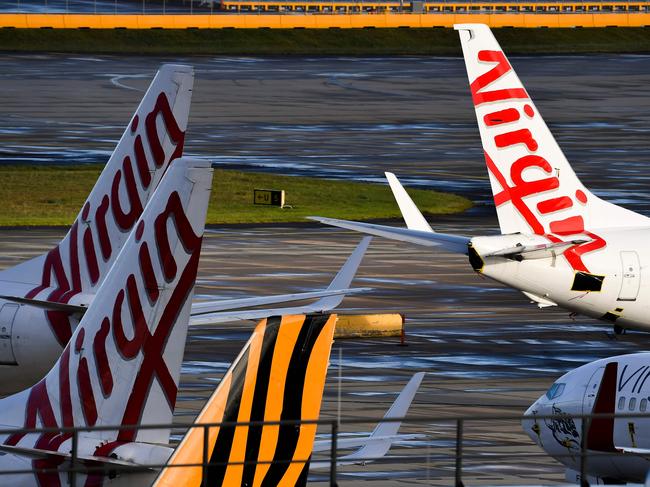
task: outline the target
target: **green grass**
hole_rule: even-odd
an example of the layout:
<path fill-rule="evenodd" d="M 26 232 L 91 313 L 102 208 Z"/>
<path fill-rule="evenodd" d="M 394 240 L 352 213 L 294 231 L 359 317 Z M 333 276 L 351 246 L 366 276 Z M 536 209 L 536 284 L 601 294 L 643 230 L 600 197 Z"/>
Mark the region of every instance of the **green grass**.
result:
<path fill-rule="evenodd" d="M 225 170 L 215 170 L 213 189 L 207 220 L 208 224 L 303 222 L 305 216 L 316 215 L 349 219 L 391 218 L 401 216 L 387 184 L 372 184 Z M 72 223 L 102 169 L 102 165 L 79 165 L 75 166 L 0 166 L 0 226 L 66 226 Z M 409 190 L 412 197 L 425 214 L 445 214 L 463 211 L 471 207 L 471 202 L 460 196 L 425 190 Z M 252 205 L 254 188 L 271 189 L 284 189 L 286 193 L 286 204 L 291 205 L 291 209 Z"/>
<path fill-rule="evenodd" d="M 258 29 L 118 30 L 32 29 L 0 29 L 0 51 L 137 54 L 171 55 L 175 54 L 210 55 L 222 54 L 257 55 L 445 55 L 461 56 L 461 51 L 457 33 L 449 28 L 405 29 Z M 549 53 L 650 52 L 650 29 L 646 28 L 568 28 L 546 29 L 496 28 L 492 30 L 504 49 L 508 54 Z"/>

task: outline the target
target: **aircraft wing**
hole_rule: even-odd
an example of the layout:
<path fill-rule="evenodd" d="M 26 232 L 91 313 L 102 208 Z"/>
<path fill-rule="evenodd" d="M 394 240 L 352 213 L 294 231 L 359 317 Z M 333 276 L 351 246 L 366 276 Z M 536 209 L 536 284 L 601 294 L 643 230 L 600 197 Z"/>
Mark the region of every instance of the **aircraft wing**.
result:
<path fill-rule="evenodd" d="M 364 237 L 339 271 L 326 289 L 321 291 L 272 296 L 256 298 L 246 298 L 193 304 L 190 325 L 204 325 L 236 320 L 251 320 L 280 315 L 317 313 L 328 311 L 337 307 L 346 295 L 368 291 L 371 288 L 362 288 L 350 289 L 350 285 L 370 243 L 372 237 Z M 310 304 L 291 307 L 247 310 L 242 308 L 295 301 L 315 298 L 321 298 Z"/>
<path fill-rule="evenodd" d="M 406 224 L 408 228 L 399 228 L 388 226 L 319 217 L 307 217 L 325 224 L 400 241 L 410 242 L 420 245 L 433 247 L 438 246 L 451 252 L 467 255 L 468 251 L 469 237 L 438 233 L 433 230 L 406 191 L 397 178 L 393 173 L 385 172 L 386 177 Z"/>
<path fill-rule="evenodd" d="M 318 221 L 324 224 L 356 231 L 368 234 L 430 247 L 440 247 L 451 252 L 467 255 L 468 251 L 467 247 L 470 241 L 469 237 L 403 228 L 359 222 L 321 217 L 308 217 L 309 219 Z"/>
<path fill-rule="evenodd" d="M 138 471 L 155 470 L 146 466 L 140 465 L 127 461 L 116 459 L 118 458 L 79 455 L 75 459 L 77 463 L 77 467 L 82 466 L 89 467 L 89 472 L 97 472 L 99 467 L 111 467 L 122 472 L 131 470 Z M 9 454 L 33 460 L 43 459 L 48 460 L 69 461 L 73 458 L 71 453 L 33 448 L 28 448 L 2 444 L 0 450 L 4 454 Z"/>
<path fill-rule="evenodd" d="M 349 288 L 372 238 L 372 237 L 364 237 L 325 290 L 257 297 L 215 300 L 196 302 L 192 304 L 190 325 L 198 325 L 211 324 L 229 321 L 259 319 L 274 315 L 316 313 L 330 310 L 338 306 L 346 295 L 357 294 L 369 291 L 372 288 Z M 87 309 L 86 305 L 79 305 L 49 301 L 38 300 L 16 296 L 5 295 L 0 298 L 21 304 L 25 304 L 47 310 L 84 314 Z M 247 308 L 300 301 L 311 299 L 319 299 L 308 305 L 280 308 L 272 308 L 248 310 Z M 90 302 L 94 296 L 89 294 L 85 298 Z"/>
<path fill-rule="evenodd" d="M 376 460 L 386 455 L 393 443 L 397 441 L 419 437 L 419 435 L 399 435 L 398 431 L 421 383 L 425 373 L 417 372 L 408 382 L 384 416 L 382 421 L 375 428 L 369 436 L 358 438 L 344 438 L 337 442 L 337 447 L 344 448 L 360 447 L 355 451 L 336 460 L 338 465 L 365 463 Z M 331 440 L 315 441 L 313 452 L 328 451 L 331 447 Z M 314 462 L 312 468 L 324 468 L 329 466 L 329 462 Z M 397 419 L 394 421 L 385 421 L 393 418 Z"/>
<path fill-rule="evenodd" d="M 87 306 L 56 302 L 54 301 L 40 300 L 8 295 L 0 295 L 0 299 L 1 299 L 21 304 L 24 304 L 50 311 L 60 311 L 73 314 L 74 313 L 79 313 L 83 314 L 87 310 Z"/>

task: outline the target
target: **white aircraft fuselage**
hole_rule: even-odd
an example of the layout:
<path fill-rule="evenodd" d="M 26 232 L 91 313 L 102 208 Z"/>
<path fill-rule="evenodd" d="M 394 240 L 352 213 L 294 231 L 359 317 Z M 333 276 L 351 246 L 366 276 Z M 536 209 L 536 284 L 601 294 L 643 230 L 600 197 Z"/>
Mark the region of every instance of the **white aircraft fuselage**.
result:
<path fill-rule="evenodd" d="M 643 482 L 650 468 L 650 419 L 648 405 L 650 401 L 650 353 L 637 353 L 598 360 L 573 370 L 559 378 L 526 412 L 522 424 L 525 431 L 542 449 L 575 473 L 580 471 L 580 452 L 584 440 L 587 453 L 586 472 L 589 476 L 604 480 Z M 596 414 L 583 428 L 582 419 L 574 416 Z M 613 415 L 627 414 L 623 418 Z M 546 415 L 554 418 L 539 418 Z"/>
<path fill-rule="evenodd" d="M 647 271 L 650 258 L 647 242 L 650 236 L 650 218 L 601 199 L 582 184 L 545 123 L 541 114 L 488 27 L 482 24 L 455 24 L 459 34 L 501 235 L 471 237 L 438 233 L 434 231 L 392 173 L 386 174 L 407 226 L 402 228 L 324 218 L 315 218 L 327 224 L 469 255 L 470 263 L 475 270 L 505 285 L 521 291 L 540 307 L 555 306 L 612 323 L 617 333 L 628 327 L 650 332 L 650 315 L 647 304 L 650 293 Z"/>
<path fill-rule="evenodd" d="M 471 238 L 470 244 L 470 263 L 477 272 L 505 285 L 522 291 L 541 307 L 557 305 L 570 311 L 614 323 L 622 327 L 650 331 L 650 274 L 642 271 L 650 269 L 650 250 L 645 243 L 650 240 L 650 228 L 598 230 L 598 235 L 607 244 L 594 252 L 582 254 L 579 263 L 568 260 L 567 255 L 546 255 L 553 251 L 540 251 L 541 255 L 534 258 L 518 258 L 485 255 L 507 248 L 513 248 L 519 245 L 530 246 L 550 243 L 545 236 L 519 234 Z"/>

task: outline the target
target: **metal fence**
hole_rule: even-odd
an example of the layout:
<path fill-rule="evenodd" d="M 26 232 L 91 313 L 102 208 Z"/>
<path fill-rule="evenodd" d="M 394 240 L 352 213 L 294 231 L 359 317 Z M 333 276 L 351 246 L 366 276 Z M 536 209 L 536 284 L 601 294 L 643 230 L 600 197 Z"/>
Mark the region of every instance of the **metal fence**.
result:
<path fill-rule="evenodd" d="M 389 0 L 307 0 L 303 1 L 291 0 L 261 0 L 257 1 L 233 0 L 7 0 L 0 3 L 0 13 L 114 14 L 207 14 L 233 11 L 232 6 L 241 3 L 246 5 L 249 11 L 251 5 L 263 6 L 267 4 L 272 5 L 285 5 L 280 11 L 304 11 L 303 5 L 315 5 L 342 4 L 358 5 L 358 11 L 351 7 L 346 10 L 350 12 L 363 11 L 363 5 L 384 4 L 388 6 L 394 4 L 402 8 L 411 8 L 413 1 Z M 494 1 L 468 0 L 461 2 L 454 0 L 436 0 L 435 2 L 416 0 L 419 10 L 426 12 L 461 12 L 469 10 L 468 5 L 486 6 L 495 5 L 504 5 L 503 9 L 483 6 L 481 11 L 492 12 L 508 11 L 537 12 L 542 10 L 525 6 L 538 4 L 542 5 L 563 4 L 579 5 L 584 4 L 584 8 L 571 8 L 571 12 L 591 12 L 595 9 L 586 7 L 588 5 L 598 5 L 596 11 L 609 11 L 640 11 L 639 5 L 650 4 L 644 0 L 630 2 L 619 0 L 612 2 L 605 0 L 595 0 L 587 2 L 567 2 L 563 0 L 532 0 L 528 1 L 512 0 Z M 555 10 L 551 8 L 551 12 L 565 12 L 562 8 Z M 255 10 L 268 11 L 263 7 L 256 7 Z M 516 10 L 511 9 L 508 5 L 518 6 Z M 298 8 L 291 8 L 291 4 L 296 4 Z M 449 10 L 440 5 L 449 5 Z M 522 7 L 518 4 L 527 4 Z M 433 4 L 432 8 L 426 7 Z M 319 8 L 319 12 L 324 10 Z"/>
<path fill-rule="evenodd" d="M 359 419 L 286 422 L 219 423 L 198 425 L 151 425 L 139 427 L 107 427 L 13 430 L 0 430 L 0 436 L 19 433 L 45 435 L 63 434 L 72 442 L 68 460 L 57 465 L 32 462 L 32 467 L 0 471 L 0 485 L 4 475 L 67 474 L 71 486 L 82 485 L 82 475 L 94 474 L 114 476 L 147 472 L 154 477 L 161 468 L 202 468 L 205 474 L 211 468 L 228 465 L 271 464 L 271 460 L 221 463 L 211 462 L 206 447 L 210 429 L 217 427 L 230 429 L 313 424 L 318 426 L 317 442 L 328 442 L 324 451 L 314 453 L 311 458 L 296 458 L 279 463 L 303 463 L 311 460 L 310 483 L 334 486 L 347 484 L 353 485 L 361 479 L 380 482 L 384 485 L 396 484 L 405 479 L 426 481 L 428 485 L 466 485 L 490 483 L 494 485 L 553 484 L 564 481 L 565 468 L 534 444 L 522 430 L 520 415 L 499 416 L 438 418 L 404 418 L 400 436 L 386 457 L 346 463 L 343 458 L 346 439 L 358 437 L 358 433 L 382 421 L 392 422 L 396 419 L 380 420 Z M 89 463 L 87 457 L 79 457 L 78 450 L 80 436 L 89 431 L 113 431 L 133 429 L 171 429 L 173 441 L 178 442 L 185 432 L 195 428 L 201 429 L 203 441 L 201 461 L 170 466 L 163 463 L 102 465 Z M 590 451 L 581 439 L 586 438 L 591 422 L 600 418 L 611 418 L 613 415 L 596 415 L 570 416 L 564 413 L 558 415 L 536 416 L 537 421 L 566 421 L 568 417 L 579 422 L 576 446 L 564 455 L 575 460 L 582 485 L 586 485 L 588 466 L 603 456 L 622 455 L 622 453 Z M 649 418 L 649 414 L 616 414 L 616 420 L 624 420 L 631 424 L 641 418 Z M 12 452 L 12 447 L 4 447 L 0 452 Z M 636 453 L 626 452 L 628 458 Z"/>

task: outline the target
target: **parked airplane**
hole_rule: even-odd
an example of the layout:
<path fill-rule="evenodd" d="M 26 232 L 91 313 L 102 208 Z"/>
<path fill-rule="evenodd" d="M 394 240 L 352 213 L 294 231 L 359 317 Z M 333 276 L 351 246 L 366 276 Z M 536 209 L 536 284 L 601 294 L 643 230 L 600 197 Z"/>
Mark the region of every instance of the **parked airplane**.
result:
<path fill-rule="evenodd" d="M 3 484 L 19 486 L 108 485 L 149 485 L 159 473 L 147 466 L 166 465 L 154 485 L 200 486 L 206 474 L 209 485 L 231 485 L 265 481 L 277 486 L 279 478 L 291 485 L 304 484 L 316 430 L 315 425 L 289 426 L 209 427 L 205 446 L 203 429 L 191 428 L 175 452 L 169 446 L 170 430 L 158 427 L 172 421 L 211 184 L 211 166 L 203 161 L 180 159 L 171 166 L 141 216 L 60 357 L 48 374 L 33 387 L 0 400 L 0 430 L 16 430 L 0 435 L 0 471 Z M 263 319 L 197 419 L 199 423 L 317 419 L 333 337 L 336 315 L 313 315 Z M 401 394 L 395 415 L 403 416 L 415 392 L 410 381 L 407 402 Z M 182 466 L 202 456 L 205 451 L 211 462 L 209 469 Z M 360 443 L 363 447 L 386 443 L 386 434 L 375 434 Z M 98 430 L 80 431 L 76 434 L 56 428 L 106 427 Z M 35 433 L 22 429 L 53 428 L 52 432 Z"/>
<path fill-rule="evenodd" d="M 650 282 L 647 271 L 650 264 L 650 251 L 645 243 L 650 237 L 650 219 L 598 198 L 580 182 L 488 27 L 481 24 L 462 24 L 454 26 L 459 32 L 501 232 L 498 236 L 467 237 L 434 232 L 393 174 L 385 173 L 409 229 L 314 217 L 323 223 L 427 246 L 439 246 L 448 251 L 466 254 L 473 269 L 479 273 L 521 291 L 540 307 L 559 306 L 568 310 L 613 323 L 617 334 L 627 328 L 650 331 Z"/>
<path fill-rule="evenodd" d="M 577 368 L 560 377 L 526 412 L 522 424 L 526 432 L 540 447 L 567 467 L 567 480 L 579 481 L 581 450 L 584 441 L 587 455 L 585 470 L 592 484 L 632 482 L 644 482 L 650 469 L 650 427 L 648 403 L 650 399 L 650 353 L 643 352 L 598 360 Z M 583 420 L 579 416 L 589 414 L 600 415 L 593 418 L 583 426 Z M 614 414 L 627 414 L 627 417 L 618 417 Z M 555 418 L 538 418 L 545 415 Z"/>
<path fill-rule="evenodd" d="M 54 364 L 95 295 L 151 196 L 173 161 L 182 155 L 193 83 L 193 70 L 190 66 L 164 65 L 158 72 L 67 235 L 47 253 L 0 272 L 0 395 L 15 392 L 35 383 Z M 327 289 L 294 294 L 196 302 L 192 308 L 192 325 L 244 319 L 257 319 L 274 314 L 290 314 L 327 311 L 337 306 L 345 295 L 366 290 L 348 288 L 367 247 L 369 241 L 363 241 Z M 318 298 L 315 303 L 272 311 L 248 308 Z"/>

